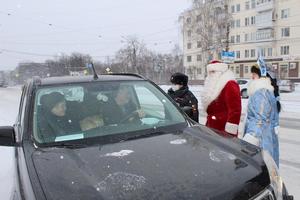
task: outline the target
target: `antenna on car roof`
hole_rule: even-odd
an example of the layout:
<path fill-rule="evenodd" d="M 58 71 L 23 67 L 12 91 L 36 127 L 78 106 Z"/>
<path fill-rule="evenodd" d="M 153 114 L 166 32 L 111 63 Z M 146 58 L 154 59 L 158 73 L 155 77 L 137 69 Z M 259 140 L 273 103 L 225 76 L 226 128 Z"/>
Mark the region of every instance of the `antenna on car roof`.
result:
<path fill-rule="evenodd" d="M 94 80 L 97 80 L 98 79 L 98 75 L 97 74 L 93 63 L 92 62 L 87 64 L 88 68 L 91 68 L 93 72 L 94 78 L 93 76 Z"/>

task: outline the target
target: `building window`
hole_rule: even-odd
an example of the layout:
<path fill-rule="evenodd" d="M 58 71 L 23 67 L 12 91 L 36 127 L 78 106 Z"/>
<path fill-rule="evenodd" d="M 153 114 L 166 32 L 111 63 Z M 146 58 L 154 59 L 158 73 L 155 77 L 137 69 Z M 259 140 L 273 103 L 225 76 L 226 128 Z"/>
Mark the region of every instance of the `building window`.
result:
<path fill-rule="evenodd" d="M 192 60 L 192 56 L 187 56 L 187 62 L 191 62 Z"/>
<path fill-rule="evenodd" d="M 200 67 L 201 68 L 197 68 L 197 72 L 198 74 L 202 74 L 202 68 Z"/>
<path fill-rule="evenodd" d="M 236 43 L 240 43 L 240 35 L 237 35 L 236 38 Z"/>
<path fill-rule="evenodd" d="M 230 27 L 233 28 L 235 28 L 235 21 L 233 19 L 230 23 Z"/>
<path fill-rule="evenodd" d="M 201 34 L 201 29 L 199 27 L 196 31 L 197 34 Z"/>
<path fill-rule="evenodd" d="M 189 24 L 191 23 L 191 17 L 189 17 L 186 19 L 186 23 Z"/>
<path fill-rule="evenodd" d="M 191 37 L 192 33 L 191 29 L 190 31 L 189 29 L 187 32 L 188 37 Z"/>
<path fill-rule="evenodd" d="M 198 22 L 202 20 L 202 16 L 201 15 L 197 15 L 196 20 Z"/>
<path fill-rule="evenodd" d="M 192 45 L 191 43 L 187 43 L 187 49 L 191 49 Z"/>
<path fill-rule="evenodd" d="M 251 0 L 251 7 L 253 10 L 256 6 L 256 0 Z"/>
<path fill-rule="evenodd" d="M 235 36 L 231 36 L 231 43 L 235 43 Z"/>
<path fill-rule="evenodd" d="M 240 26 L 240 19 L 236 20 L 236 27 L 239 28 Z"/>
<path fill-rule="evenodd" d="M 235 6 L 233 4 L 231 7 L 231 13 L 234 13 L 235 11 Z"/>
<path fill-rule="evenodd" d="M 240 12 L 240 4 L 237 4 L 236 7 L 236 12 Z"/>
<path fill-rule="evenodd" d="M 261 54 L 264 58 L 266 55 L 266 50 L 267 49 L 263 48 L 261 50 Z"/>
<path fill-rule="evenodd" d="M 245 5 L 245 9 L 248 10 L 250 9 L 250 2 L 248 1 L 246 1 Z"/>
<path fill-rule="evenodd" d="M 268 48 L 268 56 L 271 57 L 272 55 L 272 51 L 273 49 L 272 48 Z"/>
<path fill-rule="evenodd" d="M 249 39 L 249 34 L 247 32 L 245 35 L 245 41 L 246 43 Z"/>
<path fill-rule="evenodd" d="M 239 59 L 240 59 L 240 51 L 236 51 L 236 58 Z"/>
<path fill-rule="evenodd" d="M 249 50 L 245 50 L 245 58 L 249 58 Z"/>
<path fill-rule="evenodd" d="M 250 25 L 250 21 L 248 16 L 246 19 L 245 17 L 245 26 L 249 26 Z"/>
<path fill-rule="evenodd" d="M 201 42 L 199 41 L 197 41 L 197 48 L 201 48 Z"/>
<path fill-rule="evenodd" d="M 281 19 L 284 19 L 289 17 L 290 13 L 290 9 L 288 8 L 289 9 L 285 9 L 281 10 Z"/>
<path fill-rule="evenodd" d="M 246 65 L 244 69 L 246 74 L 250 73 L 249 72 L 249 67 L 247 66 Z"/>
<path fill-rule="evenodd" d="M 255 16 L 252 16 L 251 19 L 251 25 L 255 25 Z"/>
<path fill-rule="evenodd" d="M 202 61 L 202 57 L 201 54 L 198 54 L 197 57 L 197 61 Z"/>
<path fill-rule="evenodd" d="M 289 37 L 290 35 L 290 28 L 283 28 L 281 29 L 282 35 L 282 37 Z"/>
<path fill-rule="evenodd" d="M 251 56 L 252 58 L 255 57 L 255 49 L 251 49 Z"/>
<path fill-rule="evenodd" d="M 238 65 L 236 68 L 236 74 L 240 74 L 240 67 Z"/>
<path fill-rule="evenodd" d="M 281 55 L 289 55 L 289 46 L 281 46 Z"/>
<path fill-rule="evenodd" d="M 257 32 L 256 39 L 258 40 L 262 40 L 269 39 L 273 38 L 273 30 L 269 29 L 265 30 L 260 30 Z"/>

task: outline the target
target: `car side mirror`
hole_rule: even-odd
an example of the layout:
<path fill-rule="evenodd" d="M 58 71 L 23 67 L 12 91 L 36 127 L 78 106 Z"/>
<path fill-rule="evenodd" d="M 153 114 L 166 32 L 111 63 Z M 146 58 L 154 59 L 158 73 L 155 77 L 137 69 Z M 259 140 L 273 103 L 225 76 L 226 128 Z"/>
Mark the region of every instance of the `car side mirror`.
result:
<path fill-rule="evenodd" d="M 0 146 L 15 146 L 16 142 L 15 137 L 15 132 L 13 127 L 9 126 L 0 126 Z"/>

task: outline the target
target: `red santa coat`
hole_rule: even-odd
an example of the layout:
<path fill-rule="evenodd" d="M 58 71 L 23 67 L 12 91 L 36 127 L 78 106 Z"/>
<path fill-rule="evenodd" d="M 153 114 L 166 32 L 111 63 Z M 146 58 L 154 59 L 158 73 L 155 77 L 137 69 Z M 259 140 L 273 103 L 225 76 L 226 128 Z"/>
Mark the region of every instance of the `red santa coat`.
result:
<path fill-rule="evenodd" d="M 210 97 L 206 101 L 207 104 L 203 106 L 206 108 L 207 115 L 207 119 L 206 126 L 215 129 L 219 130 L 225 134 L 237 137 L 238 135 L 238 126 L 240 121 L 241 113 L 241 102 L 240 91 L 239 87 L 237 83 L 233 78 L 234 76 L 230 74 L 232 72 L 227 72 L 220 78 L 219 83 L 216 83 L 216 89 L 212 92 Z"/>
<path fill-rule="evenodd" d="M 211 128 L 226 132 L 237 137 L 238 133 L 238 126 L 240 121 L 241 111 L 241 103 L 240 92 L 238 84 L 234 81 L 229 81 L 224 88 L 218 97 L 214 101 L 210 103 L 207 109 L 207 121 L 206 125 Z"/>

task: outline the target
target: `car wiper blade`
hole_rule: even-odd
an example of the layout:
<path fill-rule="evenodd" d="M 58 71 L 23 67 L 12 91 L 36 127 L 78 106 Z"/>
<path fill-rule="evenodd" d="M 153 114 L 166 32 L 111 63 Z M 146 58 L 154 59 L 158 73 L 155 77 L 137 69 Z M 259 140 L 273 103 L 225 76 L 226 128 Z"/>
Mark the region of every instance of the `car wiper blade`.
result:
<path fill-rule="evenodd" d="M 151 132 L 147 133 L 137 134 L 130 136 L 128 136 L 125 140 L 125 141 L 130 140 L 140 139 L 143 138 L 150 137 L 158 135 L 165 134 L 166 132 L 161 131 L 157 131 L 155 132 Z"/>
<path fill-rule="evenodd" d="M 76 143 L 65 142 L 61 143 L 54 143 L 48 146 L 51 147 L 66 148 L 82 148 L 87 147 L 87 144 L 81 143 Z"/>

